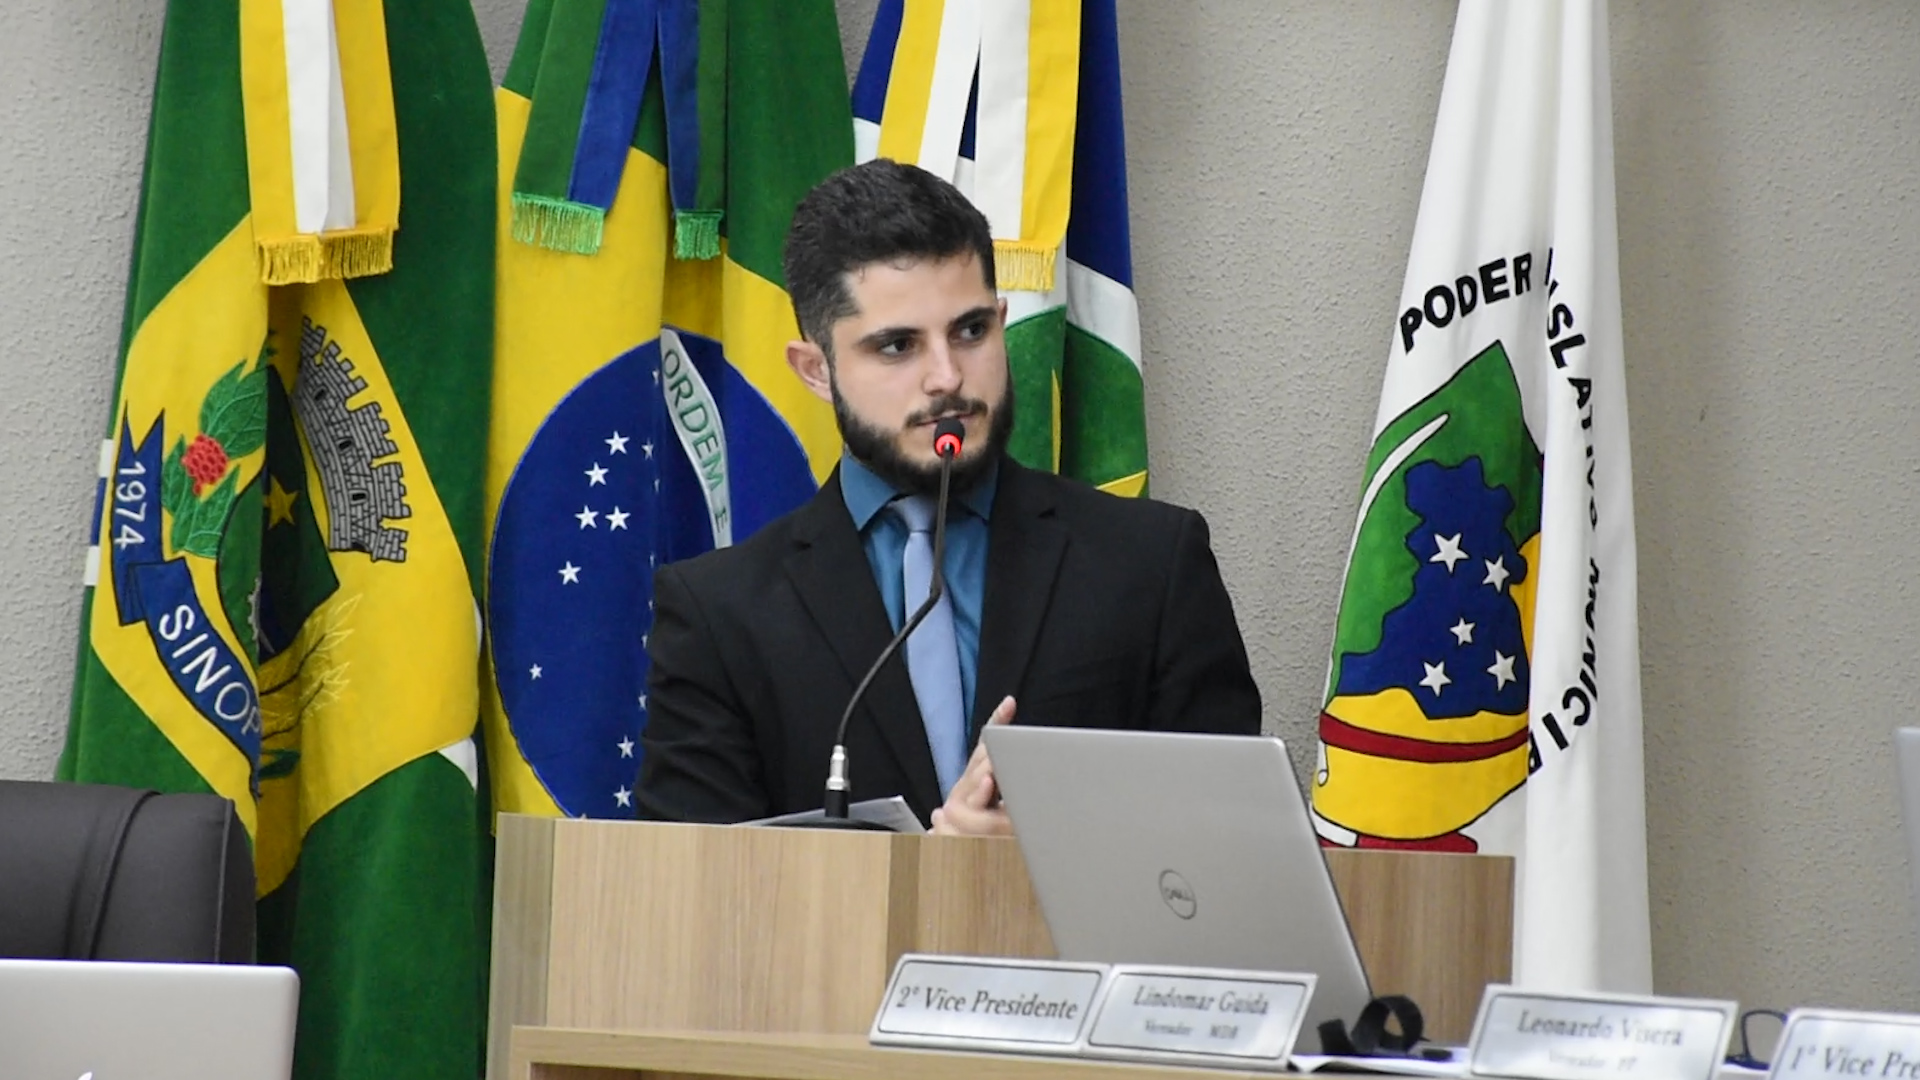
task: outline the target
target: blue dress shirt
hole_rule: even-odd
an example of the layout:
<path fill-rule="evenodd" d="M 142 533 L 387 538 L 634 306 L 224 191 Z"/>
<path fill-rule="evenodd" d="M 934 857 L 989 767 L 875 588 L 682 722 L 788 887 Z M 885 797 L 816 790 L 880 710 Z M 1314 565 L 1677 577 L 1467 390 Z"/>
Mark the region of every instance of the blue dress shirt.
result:
<path fill-rule="evenodd" d="M 989 533 L 988 523 L 997 485 L 997 463 L 971 489 L 957 494 L 948 514 L 943 564 L 946 586 L 953 611 L 965 714 L 972 723 Z M 860 537 L 893 629 L 897 632 L 907 614 L 903 596 L 903 553 L 908 531 L 896 515 L 881 511 L 902 494 L 844 451 L 840 466 L 840 482 L 845 503 Z"/>

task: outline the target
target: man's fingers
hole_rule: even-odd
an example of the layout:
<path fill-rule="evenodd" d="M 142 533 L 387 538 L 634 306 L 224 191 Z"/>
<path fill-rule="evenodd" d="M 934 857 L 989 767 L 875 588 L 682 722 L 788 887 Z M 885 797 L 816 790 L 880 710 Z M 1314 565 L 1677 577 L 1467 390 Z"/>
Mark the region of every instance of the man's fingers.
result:
<path fill-rule="evenodd" d="M 979 808 L 950 806 L 937 816 L 939 823 L 934 830 L 941 835 L 962 835 L 979 836 L 1010 835 L 1012 830 L 1010 821 L 1004 810 L 996 808 Z"/>
<path fill-rule="evenodd" d="M 995 807 L 999 798 L 997 787 L 993 780 L 991 763 L 984 741 L 976 743 L 965 769 L 950 792 L 947 806 L 955 813 L 966 811 L 988 811 Z M 1014 718 L 1015 700 L 1009 695 L 997 705 L 986 722 L 990 724 L 1007 724 Z M 964 832 L 973 832 L 968 823 L 952 821 L 952 814 L 947 814 L 949 826 Z M 989 823 L 989 832 L 1001 832 L 996 823 Z"/>
<path fill-rule="evenodd" d="M 965 772 L 970 773 L 977 771 L 987 760 L 987 751 L 983 741 L 976 744 L 969 759 Z"/>
<path fill-rule="evenodd" d="M 958 787 L 963 787 L 968 795 L 972 795 L 974 786 L 978 784 L 983 773 L 990 776 L 991 764 L 984 739 L 976 743 Z M 1012 722 L 1015 709 L 1015 700 L 1009 695 L 997 705 L 987 720 L 988 725 L 1003 725 Z"/>
<path fill-rule="evenodd" d="M 993 806 L 997 792 L 990 765 L 985 767 L 975 781 L 965 792 L 963 800 L 964 804 L 973 809 L 983 810 Z"/>

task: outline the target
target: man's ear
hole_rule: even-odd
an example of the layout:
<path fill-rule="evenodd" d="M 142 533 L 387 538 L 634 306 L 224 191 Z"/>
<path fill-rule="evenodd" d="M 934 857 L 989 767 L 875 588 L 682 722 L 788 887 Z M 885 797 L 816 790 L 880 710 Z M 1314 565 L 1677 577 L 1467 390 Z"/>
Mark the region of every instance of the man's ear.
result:
<path fill-rule="evenodd" d="M 1004 296 L 1000 296 L 997 300 L 997 305 L 999 320 L 1003 329 L 1006 324 L 1008 309 L 1008 304 L 1007 300 Z"/>
<path fill-rule="evenodd" d="M 808 389 L 823 401 L 832 402 L 832 389 L 831 370 L 824 352 L 820 346 L 804 339 L 787 342 L 785 353 L 789 366 Z"/>

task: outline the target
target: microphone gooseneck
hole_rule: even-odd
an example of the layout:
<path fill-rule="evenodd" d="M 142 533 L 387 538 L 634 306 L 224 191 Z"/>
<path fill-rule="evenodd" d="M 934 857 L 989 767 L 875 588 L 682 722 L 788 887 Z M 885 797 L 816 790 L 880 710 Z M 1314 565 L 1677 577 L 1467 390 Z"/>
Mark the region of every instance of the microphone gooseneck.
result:
<path fill-rule="evenodd" d="M 932 541 L 932 564 L 928 596 L 911 614 L 871 665 L 851 695 L 836 728 L 824 801 L 824 816 L 829 819 L 846 820 L 849 812 L 850 788 L 844 742 L 850 719 L 878 673 L 944 596 L 944 542 L 952 467 L 962 448 L 965 426 L 956 418 L 946 418 L 935 423 L 934 446 L 941 462 Z"/>

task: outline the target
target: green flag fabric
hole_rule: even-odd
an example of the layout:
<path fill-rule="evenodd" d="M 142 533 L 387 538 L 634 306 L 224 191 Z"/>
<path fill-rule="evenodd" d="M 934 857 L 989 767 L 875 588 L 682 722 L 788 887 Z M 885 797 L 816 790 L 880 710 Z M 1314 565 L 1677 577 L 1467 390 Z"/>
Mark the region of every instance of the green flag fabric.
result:
<path fill-rule="evenodd" d="M 482 502 L 491 355 L 495 190 L 493 117 L 486 61 L 470 6 L 456 0 L 335 0 L 340 28 L 373 23 L 383 34 L 338 36 L 343 69 L 374 61 L 389 65 L 402 192 L 390 273 L 275 288 L 262 284 L 249 186 L 248 133 L 268 117 L 253 92 L 262 61 L 259 5 L 171 0 L 164 25 L 114 403 L 106 445 L 63 779 L 214 793 L 233 799 L 253 839 L 259 892 L 259 961 L 293 965 L 302 979 L 295 1075 L 302 1080 L 477 1076 L 483 1042 L 487 880 L 486 806 L 476 743 Z M 349 88 L 344 117 L 353 125 L 357 101 Z"/>

